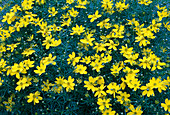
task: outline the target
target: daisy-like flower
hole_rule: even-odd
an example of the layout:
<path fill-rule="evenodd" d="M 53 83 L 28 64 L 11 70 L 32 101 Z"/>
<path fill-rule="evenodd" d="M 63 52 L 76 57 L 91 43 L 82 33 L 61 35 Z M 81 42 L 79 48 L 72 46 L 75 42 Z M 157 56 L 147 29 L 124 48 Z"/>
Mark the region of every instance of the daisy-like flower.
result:
<path fill-rule="evenodd" d="M 87 67 L 80 64 L 81 65 L 77 65 L 75 68 L 77 69 L 73 70 L 76 72 L 74 73 L 87 74 L 87 70 L 86 72 Z"/>
<path fill-rule="evenodd" d="M 96 88 L 96 92 L 94 96 L 97 97 L 95 96 L 101 97 L 102 96 L 106 96 L 107 95 L 105 91 L 104 92 L 104 88 L 107 87 L 102 84 L 101 86 Z"/>
<path fill-rule="evenodd" d="M 37 66 L 37 70 L 35 70 L 33 71 L 37 74 L 39 74 L 39 76 L 44 73 L 45 73 L 46 65 L 40 64 L 40 66 Z"/>
<path fill-rule="evenodd" d="M 43 62 L 46 66 L 47 65 L 51 64 L 56 65 L 56 62 L 54 61 L 56 58 L 56 56 L 52 56 L 51 52 L 47 58 L 46 56 Z"/>
<path fill-rule="evenodd" d="M 109 23 L 107 23 L 111 20 L 108 18 L 104 20 L 97 24 L 97 26 L 99 26 L 101 28 L 105 27 L 107 29 L 111 27 L 111 24 Z"/>
<path fill-rule="evenodd" d="M 26 89 L 24 88 L 29 86 L 29 85 L 27 81 L 28 80 L 25 76 L 24 78 L 19 80 L 17 83 L 18 86 L 14 89 L 20 91 L 22 89 Z"/>
<path fill-rule="evenodd" d="M 42 46 L 46 45 L 46 49 L 49 49 L 50 47 L 50 45 L 51 47 L 54 42 L 55 38 L 51 38 L 51 36 L 47 37 L 46 36 L 45 40 L 44 40 L 42 45 L 44 45 Z"/>
<path fill-rule="evenodd" d="M 81 32 L 82 34 L 85 30 L 83 29 L 86 28 L 81 25 L 80 28 L 77 24 L 76 27 L 74 27 L 72 28 L 73 32 L 69 34 L 72 35 L 76 34 L 81 35 Z"/>
<path fill-rule="evenodd" d="M 67 12 L 69 12 L 69 13 L 72 17 L 76 17 L 79 13 L 78 11 L 74 10 L 74 8 L 73 8 Z"/>
<path fill-rule="evenodd" d="M 55 10 L 55 7 L 51 7 L 53 8 L 49 8 L 48 12 L 50 13 L 49 17 L 55 16 L 55 15 L 59 12 Z"/>
<path fill-rule="evenodd" d="M 90 22 L 92 22 L 98 18 L 100 18 L 102 15 L 99 14 L 98 10 L 96 10 L 95 14 L 87 16 L 89 17 L 87 18 L 91 18 Z"/>
<path fill-rule="evenodd" d="M 164 110 L 170 112 L 170 99 L 169 101 L 167 97 L 165 100 L 165 103 L 161 103 L 161 106 L 164 107 Z"/>
<path fill-rule="evenodd" d="M 110 99 L 105 99 L 99 98 L 97 103 L 99 106 L 99 108 L 101 111 L 107 108 L 110 108 L 108 107 L 112 105 L 109 103 L 110 101 Z"/>
<path fill-rule="evenodd" d="M 81 58 L 82 57 L 75 57 L 75 52 L 72 52 L 72 54 L 69 54 L 69 58 L 67 60 L 69 65 L 71 62 L 73 66 L 77 65 L 75 64 L 78 63 Z"/>
<path fill-rule="evenodd" d="M 74 78 L 71 78 L 71 76 L 69 76 L 68 80 L 64 80 L 64 82 L 62 86 L 67 89 L 65 90 L 68 92 L 70 92 L 72 90 L 74 90 L 75 83 L 72 82 L 74 82 Z"/>
<path fill-rule="evenodd" d="M 6 15 L 2 17 L 5 18 L 1 21 L 3 22 L 6 22 L 6 20 L 8 24 L 11 24 L 15 19 L 15 13 L 13 12 L 9 12 L 11 13 L 6 13 Z"/>
<path fill-rule="evenodd" d="M 22 53 L 22 55 L 26 55 L 26 57 L 34 53 L 36 51 L 31 48 L 27 48 L 29 49 L 25 49 Z"/>
<path fill-rule="evenodd" d="M 40 95 L 39 97 L 40 93 L 41 92 L 37 91 L 33 94 L 33 93 L 28 94 L 30 95 L 26 97 L 30 99 L 27 100 L 28 103 L 33 102 L 34 102 L 34 106 L 37 102 L 38 104 L 40 99 L 41 101 L 43 99 Z"/>
<path fill-rule="evenodd" d="M 17 49 L 17 45 L 21 44 L 19 43 L 14 44 L 6 45 L 8 46 L 7 50 L 11 50 L 12 53 L 16 47 Z"/>

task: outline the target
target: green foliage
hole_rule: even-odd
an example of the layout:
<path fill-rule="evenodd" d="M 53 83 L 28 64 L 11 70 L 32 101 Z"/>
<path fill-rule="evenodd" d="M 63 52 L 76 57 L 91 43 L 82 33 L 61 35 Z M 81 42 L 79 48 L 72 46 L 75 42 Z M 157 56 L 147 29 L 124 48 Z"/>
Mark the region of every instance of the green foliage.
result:
<path fill-rule="evenodd" d="M 118 0 L 112 0 L 114 13 L 109 13 L 102 7 L 102 0 L 96 0 L 88 1 L 86 5 L 85 4 L 86 9 L 80 8 L 76 8 L 77 2 L 70 4 L 63 0 L 48 0 L 44 3 L 37 3 L 44 0 L 39 0 L 31 1 L 34 3 L 29 10 L 23 10 L 22 0 L 12 0 L 5 3 L 3 2 L 2 10 L 0 13 L 2 24 L 0 38 L 0 61 L 5 60 L 7 65 L 3 66 L 0 62 L 0 84 L 0 101 L 0 114 L 6 112 L 6 114 L 46 114 L 69 115 L 98 115 L 105 112 L 99 109 L 98 98 L 103 98 L 94 96 L 95 93 L 85 87 L 85 81 L 89 81 L 89 76 L 95 77 L 100 76 L 105 80 L 104 85 L 107 87 L 111 82 L 115 82 L 119 87 L 122 83 L 122 79 L 127 75 L 124 71 L 125 67 L 121 70 L 116 78 L 111 72 L 111 67 L 115 64 L 120 64 L 121 61 L 125 61 L 127 58 L 120 53 L 120 49 L 127 44 L 128 48 L 133 47 L 133 54 L 139 54 L 139 59 L 135 60 L 137 64 L 133 65 L 123 62 L 125 66 L 135 70 L 139 69 L 141 71 L 137 75 L 137 79 L 140 81 L 141 85 L 135 92 L 133 88 L 126 86 L 126 88 L 120 90 L 129 94 L 130 94 L 130 104 L 136 107 L 141 106 L 142 114 L 162 115 L 168 113 L 161 105 L 161 103 L 165 103 L 166 98 L 170 99 L 169 97 L 170 93 L 169 91 L 170 85 L 163 85 L 167 88 L 160 93 L 157 89 L 153 89 L 155 96 L 150 96 L 142 95 L 143 90 L 140 90 L 141 86 L 146 86 L 150 79 L 154 78 L 159 79 L 159 76 L 162 83 L 164 79 L 168 83 L 168 77 L 170 73 L 169 68 L 169 46 L 170 41 L 168 28 L 166 28 L 164 24 L 169 22 L 169 12 L 168 0 L 154 0 L 150 5 L 140 4 L 138 0 L 128 0 L 124 3 L 129 4 L 128 8 L 123 9 L 123 11 L 118 11 L 115 5 Z M 74 66 L 72 62 L 68 65 L 68 60 L 73 51 L 77 57 L 93 56 L 96 54 L 100 55 L 109 51 L 107 47 L 107 51 L 96 52 L 95 43 L 104 43 L 101 40 L 101 36 L 109 35 L 115 24 L 124 26 L 124 30 L 123 38 L 111 38 L 115 43 L 119 43 L 116 50 L 111 51 L 112 60 L 107 63 L 103 63 L 104 67 L 100 69 L 100 71 L 93 70 L 93 67 L 89 64 L 80 63 L 87 68 L 87 74 L 76 73 L 75 70 L 78 65 Z M 134 18 L 140 25 L 144 24 L 144 29 L 151 25 L 153 18 L 163 25 L 159 27 L 159 32 L 153 32 L 155 37 L 154 39 L 146 39 L 151 43 L 146 46 L 140 46 L 139 42 L 135 42 L 137 36 L 135 28 L 135 25 L 127 25 L 128 21 Z M 156 56 L 160 58 L 160 62 L 165 62 L 166 64 L 160 67 L 163 69 L 158 69 L 153 70 L 139 66 L 141 62 L 136 60 L 143 59 L 143 52 L 144 48 L 149 48 Z M 121 103 L 109 93 L 106 97 L 110 99 L 111 108 L 119 114 L 126 114 L 131 111 L 129 106 Z M 34 67 L 30 67 L 25 74 L 23 68 L 19 73 L 21 78 L 17 79 L 17 71 L 12 73 L 10 70 L 8 75 L 8 67 L 12 67 L 11 71 L 14 71 L 14 65 L 29 59 L 34 62 Z M 58 84 L 54 81 L 61 76 L 64 77 L 65 82 L 69 81 L 69 76 L 74 79 L 74 87 L 72 91 L 67 91 L 63 84 L 61 84 L 62 90 L 58 92 L 53 91 L 52 87 L 56 86 L 59 90 Z M 95 40 L 92 42 L 94 46 L 88 46 L 88 50 L 84 47 L 80 47 L 80 40 L 84 39 L 88 31 L 92 33 Z M 69 26 L 61 26 L 63 21 L 67 21 L 61 16 L 73 8 L 80 13 L 76 16 L 69 16 L 71 19 Z M 16 19 L 9 24 L 8 20 L 3 22 L 4 16 L 16 5 L 20 6 L 22 10 L 18 9 L 14 16 Z M 34 105 L 33 101 L 29 104 L 27 96 L 31 93 L 35 93 L 36 91 L 40 91 L 40 95 L 43 99 Z M 16 91 L 17 83 L 25 77 L 31 78 L 31 84 L 23 89 Z M 166 6 L 168 15 L 161 20 L 160 21 L 157 13 L 158 8 L 155 6 L 159 4 L 161 7 Z M 58 45 L 52 44 L 48 50 L 47 45 L 43 45 L 45 39 L 51 35 L 57 41 Z M 85 32 L 80 35 L 75 34 L 73 35 L 69 35 L 74 31 L 73 29 L 76 25 L 85 27 Z M 100 28 L 97 24 L 108 18 L 110 19 L 109 23 L 113 26 L 109 28 Z M 24 16 L 28 16 L 28 20 L 22 23 L 29 23 L 24 27 L 19 27 L 20 30 L 17 30 L 16 22 L 19 22 Z M 49 34 L 43 33 L 46 28 L 50 29 L 49 26 L 54 24 L 63 29 L 58 31 L 51 30 Z M 93 22 L 90 22 L 89 15 L 93 15 L 96 11 L 97 9 L 102 16 Z M 40 75 L 35 72 L 42 63 L 46 66 L 45 72 Z M 47 80 L 52 84 L 48 90 L 49 91 L 42 91 L 42 86 Z M 36 20 L 38 17 L 48 24 L 41 28 L 41 23 L 36 26 Z M 35 52 L 27 56 L 22 54 L 28 47 L 35 51 Z M 48 60 L 42 61 L 44 58 L 49 56 L 49 53 L 53 56 L 49 58 L 56 57 L 49 64 L 45 64 Z M 49 17 L 50 14 L 48 9 L 54 7 L 57 12 L 54 16 Z M 14 27 L 14 32 L 11 32 L 9 37 L 2 33 L 6 30 L 12 31 L 8 27 Z M 8 49 L 10 44 L 15 44 L 20 43 L 14 48 L 14 52 Z M 32 12 L 31 16 L 29 17 L 26 11 Z M 67 5 L 69 9 L 62 10 Z M 32 14 L 36 14 L 38 16 L 33 17 Z M 122 93 L 116 93 L 116 97 Z M 6 47 L 4 52 L 2 47 Z M 29 18 L 33 19 L 29 22 Z M 58 43 L 60 39 L 62 43 Z M 100 87 L 99 83 L 96 87 Z M 5 102 L 10 102 L 7 104 L 3 103 Z M 104 88 L 105 93 L 107 88 Z M 40 30 L 44 31 L 38 33 Z M 33 36 L 33 39 L 29 40 Z M 51 64 L 55 62 L 57 64 Z M 11 99 L 12 97 L 12 101 L 8 101 Z"/>

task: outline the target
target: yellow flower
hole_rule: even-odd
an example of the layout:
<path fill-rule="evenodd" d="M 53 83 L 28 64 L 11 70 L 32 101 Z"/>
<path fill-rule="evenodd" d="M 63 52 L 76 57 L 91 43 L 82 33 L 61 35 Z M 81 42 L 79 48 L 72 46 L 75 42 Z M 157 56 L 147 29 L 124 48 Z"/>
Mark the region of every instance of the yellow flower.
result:
<path fill-rule="evenodd" d="M 120 92 L 122 91 L 119 92 L 120 96 L 115 96 L 117 97 L 117 101 L 121 103 L 119 104 L 122 104 L 126 102 L 129 102 L 131 100 L 127 98 L 131 97 L 130 96 L 130 94 L 125 93 L 127 92 Z"/>
<path fill-rule="evenodd" d="M 70 76 L 69 75 L 68 80 L 64 80 L 64 83 L 62 85 L 65 89 L 66 87 L 66 91 L 69 92 L 72 90 L 74 90 L 75 83 L 72 82 L 74 82 L 74 78 L 70 78 L 72 77 Z"/>
<path fill-rule="evenodd" d="M 159 10 L 163 10 L 167 7 L 166 6 L 162 7 L 160 7 L 158 3 L 156 6 L 158 9 Z"/>
<path fill-rule="evenodd" d="M 128 48 L 127 45 L 127 43 L 125 46 L 121 46 L 123 47 L 119 50 L 122 51 L 119 53 L 123 53 L 123 56 L 129 55 L 133 53 L 132 49 L 133 51 L 133 47 Z"/>
<path fill-rule="evenodd" d="M 2 71 L 6 71 L 5 67 L 6 65 L 6 61 L 3 59 L 1 59 L 0 62 L 0 73 L 1 75 Z"/>
<path fill-rule="evenodd" d="M 56 58 L 56 56 L 52 57 L 52 56 L 51 52 L 47 58 L 46 56 L 43 60 L 43 64 L 46 65 L 47 65 L 51 64 L 56 65 L 56 62 L 54 61 Z"/>
<path fill-rule="evenodd" d="M 137 23 L 137 20 L 136 22 L 134 17 L 132 20 L 125 19 L 128 21 L 127 25 L 135 25 L 133 24 Z"/>
<path fill-rule="evenodd" d="M 99 109 L 102 111 L 107 108 L 110 108 L 108 107 L 112 105 L 108 102 L 110 102 L 110 98 L 106 99 L 99 98 L 97 102 L 98 106 L 99 104 Z"/>
<path fill-rule="evenodd" d="M 99 18 L 103 15 L 99 15 L 99 13 L 97 9 L 95 13 L 96 14 L 90 15 L 87 17 L 92 19 L 89 21 L 92 22 L 98 18 Z"/>
<path fill-rule="evenodd" d="M 149 80 L 150 86 L 153 90 L 154 87 L 155 89 L 159 87 L 161 82 L 161 80 L 159 78 L 155 79 L 155 77 L 151 77 L 153 78 Z"/>
<path fill-rule="evenodd" d="M 21 5 L 23 6 L 21 7 L 25 10 L 29 10 L 33 8 L 33 6 L 31 6 L 35 3 L 31 0 L 27 1 L 29 0 L 24 0 Z"/>
<path fill-rule="evenodd" d="M 46 45 L 46 49 L 47 49 L 51 48 L 49 47 L 52 46 L 53 41 L 54 43 L 55 38 L 50 38 L 53 36 L 48 36 L 48 38 L 47 36 L 43 42 L 45 43 L 42 44 L 43 46 Z"/>
<path fill-rule="evenodd" d="M 113 30 L 109 33 L 109 37 L 112 38 L 123 38 L 125 36 L 123 35 L 125 32 L 125 28 L 124 30 L 125 26 L 123 25 L 119 25 L 115 24 L 112 26 L 116 28 L 115 29 L 111 29 Z"/>
<path fill-rule="evenodd" d="M 80 64 L 81 65 L 76 65 L 74 72 L 77 73 L 83 74 L 87 74 L 87 70 L 86 72 L 87 67 Z"/>
<path fill-rule="evenodd" d="M 66 3 L 70 4 L 74 3 L 74 0 L 66 0 Z"/>
<path fill-rule="evenodd" d="M 152 3 L 152 1 L 150 0 L 138 0 L 139 5 L 140 4 L 143 4 L 148 5 Z"/>
<path fill-rule="evenodd" d="M 22 55 L 24 55 L 28 56 L 34 53 L 36 51 L 31 48 L 27 48 L 29 49 L 25 49 L 22 53 Z"/>
<path fill-rule="evenodd" d="M 98 85 L 101 85 L 105 83 L 104 78 L 101 76 L 97 76 L 96 79 L 97 79 L 96 82 Z"/>
<path fill-rule="evenodd" d="M 36 0 L 36 3 L 40 4 L 38 5 L 45 4 L 46 0 Z"/>
<path fill-rule="evenodd" d="M 26 22 L 21 22 L 23 21 L 19 22 L 16 22 L 14 28 L 15 26 L 15 28 L 19 33 L 20 29 L 21 28 L 25 25 L 26 25 Z M 24 23 L 24 24 L 23 25 L 23 23 Z"/>
<path fill-rule="evenodd" d="M 170 31 L 170 25 L 168 21 L 167 23 L 163 23 L 165 28 L 167 28 L 168 31 Z M 169 24 L 169 25 L 168 26 L 168 24 Z"/>
<path fill-rule="evenodd" d="M 87 64 L 88 64 L 92 61 L 91 60 L 90 56 L 85 56 L 85 58 L 81 58 L 83 59 L 79 61 Z"/>
<path fill-rule="evenodd" d="M 75 80 L 78 82 L 76 83 L 81 84 L 82 83 L 82 79 L 79 78 Z"/>
<path fill-rule="evenodd" d="M 59 31 L 63 30 L 62 29 L 60 26 L 57 26 L 54 24 L 50 27 L 52 27 L 54 32 Z"/>
<path fill-rule="evenodd" d="M 54 86 L 53 85 L 51 82 L 50 84 L 48 78 L 46 82 L 44 81 L 43 80 L 43 85 L 41 85 L 42 89 L 42 91 L 44 91 L 48 92 L 50 88 L 50 86 Z"/>
<path fill-rule="evenodd" d="M 136 76 L 125 76 L 126 78 L 127 79 L 123 81 L 127 83 L 125 84 L 127 84 L 129 88 L 134 89 L 134 91 L 135 91 L 140 88 L 140 84 L 141 85 L 139 80 L 136 78 L 134 77 Z"/>
<path fill-rule="evenodd" d="M 41 92 L 37 91 L 33 94 L 33 93 L 28 94 L 30 95 L 26 97 L 30 99 L 27 100 L 28 103 L 33 102 L 34 102 L 34 106 L 37 102 L 38 104 L 40 99 L 41 101 L 43 99 L 40 95 L 39 97 L 40 93 Z"/>
<path fill-rule="evenodd" d="M 139 66 L 143 66 L 143 67 L 145 70 L 147 66 L 148 69 L 152 69 L 151 68 L 150 64 L 151 66 L 150 58 L 144 57 L 143 57 L 143 59 L 139 59 L 139 60 L 141 63 L 140 62 Z"/>
<path fill-rule="evenodd" d="M 118 44 L 120 43 L 116 44 L 115 44 L 113 40 L 109 40 L 110 43 L 106 43 L 106 46 L 110 46 L 107 48 L 110 49 L 117 50 L 116 46 L 120 45 Z"/>
<path fill-rule="evenodd" d="M 0 87 L 4 81 L 4 80 L 1 79 L 1 76 L 0 79 Z"/>
<path fill-rule="evenodd" d="M 169 15 L 168 11 L 166 10 L 168 9 L 164 9 L 162 12 L 158 11 L 157 12 L 157 13 L 159 17 L 159 21 L 163 21 L 161 20 L 165 17 L 168 17 Z"/>
<path fill-rule="evenodd" d="M 27 70 L 31 67 L 34 67 L 34 65 L 33 65 L 35 61 L 30 61 L 30 59 L 22 61 L 24 62 L 24 65 Z"/>
<path fill-rule="evenodd" d="M 87 0 L 83 1 L 81 0 L 77 0 L 77 4 L 79 4 L 74 7 L 79 8 L 81 8 L 86 9 L 85 5 L 89 2 Z"/>
<path fill-rule="evenodd" d="M 126 87 L 125 79 L 123 78 L 121 78 L 122 84 L 121 82 L 120 86 L 123 91 Z"/>
<path fill-rule="evenodd" d="M 111 24 L 107 22 L 111 20 L 108 18 L 104 20 L 97 24 L 97 26 L 100 26 L 100 28 L 106 27 L 104 28 L 109 29 L 111 26 Z"/>
<path fill-rule="evenodd" d="M 32 24 L 36 25 L 34 26 L 41 25 L 40 23 L 44 20 L 42 18 L 40 21 L 39 17 L 37 18 L 33 18 L 33 20 Z"/>
<path fill-rule="evenodd" d="M 73 32 L 69 34 L 72 35 L 76 34 L 81 35 L 81 32 L 82 34 L 85 30 L 83 29 L 86 28 L 81 25 L 80 28 L 77 24 L 76 27 L 74 27 L 72 28 Z"/>
<path fill-rule="evenodd" d="M 116 2 L 116 4 L 115 5 L 118 12 L 121 12 L 129 7 L 129 4 L 125 5 L 125 1 L 125 0 L 124 1 L 124 2 Z"/>
<path fill-rule="evenodd" d="M 1 54 L 2 52 L 6 52 L 6 48 L 2 45 L 0 45 L 0 50 Z"/>
<path fill-rule="evenodd" d="M 164 110 L 170 112 L 170 99 L 169 101 L 167 97 L 165 100 L 165 103 L 161 103 L 161 106 L 164 107 Z"/>
<path fill-rule="evenodd" d="M 74 10 L 74 8 L 72 8 L 72 9 L 68 11 L 72 17 L 76 17 L 79 13 L 79 12 Z"/>
<path fill-rule="evenodd" d="M 146 84 L 146 86 L 141 86 L 141 88 L 139 89 L 144 90 L 142 93 L 143 96 L 147 95 L 147 97 L 154 96 L 155 96 L 152 85 L 150 83 Z"/>
<path fill-rule="evenodd" d="M 102 61 L 104 63 L 108 63 L 112 60 L 112 56 L 108 54 L 108 55 L 103 58 Z"/>
<path fill-rule="evenodd" d="M 63 84 L 65 79 L 64 78 L 63 76 L 62 79 L 60 75 L 58 79 L 57 77 L 55 83 L 58 85 L 62 85 Z"/>
<path fill-rule="evenodd" d="M 87 90 L 92 90 L 92 92 L 96 91 L 96 87 L 95 86 L 97 85 L 96 80 L 97 82 L 97 78 L 93 78 L 92 76 L 89 76 L 88 80 L 89 79 L 88 81 L 84 81 L 84 83 L 85 85 L 83 86 L 87 88 Z"/>
<path fill-rule="evenodd" d="M 11 50 L 12 53 L 16 47 L 17 49 L 17 45 L 21 44 L 19 43 L 15 43 L 17 44 L 6 45 L 10 48 L 7 48 L 7 50 Z"/>
<path fill-rule="evenodd" d="M 14 21 L 16 17 L 15 18 L 15 13 L 13 12 L 9 12 L 11 13 L 6 13 L 6 15 L 2 17 L 5 18 L 1 21 L 3 22 L 7 21 L 8 24 L 10 24 Z"/>
<path fill-rule="evenodd" d="M 147 40 L 146 40 L 144 36 L 139 36 L 135 37 L 136 41 L 134 42 L 139 42 L 139 46 L 143 46 L 141 45 L 146 46 L 148 46 L 146 45 L 151 43 Z"/>
<path fill-rule="evenodd" d="M 115 115 L 116 113 L 116 111 L 112 111 L 112 108 L 110 106 L 109 109 L 104 109 L 106 110 L 102 111 L 103 115 Z"/>
<path fill-rule="evenodd" d="M 32 36 L 28 37 L 27 41 L 32 41 L 34 37 L 34 35 L 30 35 Z"/>
<path fill-rule="evenodd" d="M 138 106 L 135 110 L 134 106 L 130 108 L 131 112 L 128 112 L 127 115 L 136 115 L 134 114 L 138 115 L 142 115 L 143 111 L 141 110 L 141 106 Z"/>
<path fill-rule="evenodd" d="M 133 65 L 137 64 L 137 62 L 135 60 L 138 58 L 139 54 L 137 53 L 135 54 L 131 55 L 133 54 L 129 55 L 125 55 L 125 57 L 128 59 L 123 62 L 128 63 L 129 61 L 130 65 L 134 66 Z"/>
<path fill-rule="evenodd" d="M 70 6 L 66 5 L 60 8 L 63 10 L 65 10 L 69 8 L 69 7 Z"/>
<path fill-rule="evenodd" d="M 16 5 L 12 7 L 10 11 L 15 13 L 16 11 L 17 13 L 17 10 L 21 11 L 21 7 L 20 6 L 16 4 Z"/>
<path fill-rule="evenodd" d="M 59 12 L 55 10 L 55 7 L 51 7 L 53 8 L 49 8 L 48 12 L 51 14 L 47 17 L 49 17 L 55 16 L 55 15 Z"/>
<path fill-rule="evenodd" d="M 103 83 L 100 87 L 97 87 L 95 91 L 96 91 L 95 96 L 94 94 L 95 97 L 98 96 L 98 98 L 102 96 L 106 96 L 107 94 L 106 95 L 105 91 L 103 91 L 106 86 L 105 87 Z"/>
<path fill-rule="evenodd" d="M 160 29 L 158 28 L 161 27 L 162 23 L 155 22 L 157 21 L 154 19 L 152 21 L 152 25 L 149 26 L 151 26 L 151 30 L 155 32 L 155 33 L 159 32 Z"/>
<path fill-rule="evenodd" d="M 75 64 L 78 63 L 81 58 L 82 57 L 75 57 L 75 52 L 72 52 L 72 54 L 69 54 L 69 58 L 67 60 L 69 65 L 71 62 L 73 66 L 77 65 Z"/>
<path fill-rule="evenodd" d="M 11 112 L 12 110 L 12 106 L 15 105 L 15 102 L 12 101 L 13 97 L 12 94 L 8 99 L 8 101 L 4 101 L 3 104 L 7 106 L 5 106 L 6 108 L 6 110 Z"/>
<path fill-rule="evenodd" d="M 63 88 L 62 85 L 64 84 L 64 80 L 65 80 L 63 76 L 62 79 L 60 75 L 58 79 L 57 77 L 55 83 L 51 89 L 53 91 L 56 93 L 56 92 L 59 93 L 61 92 Z"/>
<path fill-rule="evenodd" d="M 127 76 L 131 77 L 135 77 L 140 70 L 138 69 L 135 70 L 128 67 L 127 67 L 122 71 L 124 72 L 128 75 Z"/>
<path fill-rule="evenodd" d="M 101 0 L 102 6 L 100 7 L 103 7 L 105 9 L 111 9 L 113 5 L 112 1 L 110 0 L 103 0 L 102 2 Z"/>
<path fill-rule="evenodd" d="M 95 39 L 96 38 L 92 38 L 93 34 L 88 34 L 88 36 L 87 34 L 85 38 L 80 40 L 80 42 L 84 43 L 85 44 L 90 44 L 88 45 L 93 46 L 92 40 L 93 42 Z"/>
<path fill-rule="evenodd" d="M 20 91 L 22 88 L 24 91 L 25 87 L 28 87 L 29 85 L 27 81 L 27 78 L 25 77 L 21 79 L 15 84 L 19 85 L 14 89 Z"/>
<path fill-rule="evenodd" d="M 98 60 L 94 60 L 96 61 L 93 61 L 89 64 L 94 68 L 91 70 L 96 70 L 97 72 L 101 71 L 99 70 L 105 66 L 101 64 L 103 63 Z"/>
<path fill-rule="evenodd" d="M 115 76 L 118 76 L 120 71 L 122 68 L 121 66 L 120 68 L 118 63 L 117 65 L 113 65 L 111 69 L 109 70 L 111 70 L 111 74 Z"/>
<path fill-rule="evenodd" d="M 37 66 L 37 70 L 35 70 L 33 71 L 37 74 L 39 74 L 39 76 L 44 73 L 45 73 L 46 65 L 40 64 L 40 66 Z"/>
<path fill-rule="evenodd" d="M 0 11 L 4 10 L 2 9 L 4 8 L 0 7 Z"/>
<path fill-rule="evenodd" d="M 106 91 L 107 93 L 112 95 L 112 93 L 114 98 L 115 98 L 115 94 L 121 89 L 119 85 L 116 84 L 118 83 L 112 82 L 107 86 L 108 90 Z"/>
<path fill-rule="evenodd" d="M 11 26 L 9 26 L 8 32 L 9 30 L 10 34 L 14 32 L 15 32 L 15 27 Z"/>
<path fill-rule="evenodd" d="M 71 18 L 70 17 L 65 21 L 64 19 L 61 23 L 63 24 L 61 24 L 62 28 L 64 26 L 70 26 L 71 22 Z"/>
<path fill-rule="evenodd" d="M 97 54 L 99 50 L 101 52 L 102 51 L 106 51 L 106 47 L 105 49 L 106 44 L 102 43 L 95 43 L 95 47 L 94 45 L 93 49 L 96 49 Z"/>
<path fill-rule="evenodd" d="M 54 40 L 54 41 L 51 46 L 53 47 L 57 47 L 58 46 L 62 43 L 61 39 L 57 40 Z"/>
<path fill-rule="evenodd" d="M 142 55 L 148 56 L 154 52 L 152 50 L 148 48 L 146 49 L 144 48 L 142 52 L 143 52 Z"/>
<path fill-rule="evenodd" d="M 24 63 L 22 62 L 18 63 L 20 64 L 14 63 L 13 67 L 12 65 L 11 73 L 10 71 L 11 76 L 16 75 L 16 78 L 19 79 L 20 79 L 20 73 L 26 74 L 27 72 L 25 66 L 24 68 Z"/>

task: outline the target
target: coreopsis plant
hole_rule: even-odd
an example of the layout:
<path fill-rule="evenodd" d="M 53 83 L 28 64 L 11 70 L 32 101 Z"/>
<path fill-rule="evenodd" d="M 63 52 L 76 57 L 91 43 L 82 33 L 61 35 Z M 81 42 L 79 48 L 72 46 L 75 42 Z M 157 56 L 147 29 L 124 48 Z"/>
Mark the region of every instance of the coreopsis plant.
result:
<path fill-rule="evenodd" d="M 168 0 L 76 0 L 2 0 L 2 6 L 0 1 L 0 113 L 7 114 L 39 114 L 76 115 L 74 114 L 82 115 L 86 114 L 93 115 L 127 115 L 143 115 L 166 115 L 170 113 L 169 102 L 170 89 L 169 66 L 169 35 L 170 27 L 169 20 L 170 12 L 168 6 Z"/>
<path fill-rule="evenodd" d="M 40 93 L 41 92 L 37 91 L 34 93 L 30 93 L 28 97 L 27 95 L 28 100 L 27 101 L 28 103 L 33 102 L 34 102 L 34 106 L 37 102 L 38 104 L 40 99 L 41 101 L 43 99 L 40 95 L 39 97 Z"/>

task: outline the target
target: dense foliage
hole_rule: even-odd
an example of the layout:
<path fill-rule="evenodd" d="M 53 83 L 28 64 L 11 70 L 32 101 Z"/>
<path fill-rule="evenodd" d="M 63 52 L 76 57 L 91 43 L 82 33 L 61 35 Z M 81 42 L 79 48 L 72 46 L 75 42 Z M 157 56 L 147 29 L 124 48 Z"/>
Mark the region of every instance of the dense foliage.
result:
<path fill-rule="evenodd" d="M 170 13 L 168 4 L 168 0 L 101 0 L 21 0 L 13 0 L 7 2 L 4 6 L 0 7 L 1 24 L 0 31 L 0 112 L 12 114 L 43 114 L 84 115 L 88 114 L 118 115 L 116 114 L 139 115 L 143 114 L 152 115 L 161 115 L 170 113 L 170 93 L 169 48 L 170 42 L 169 33 L 170 29 L 169 20 Z"/>

